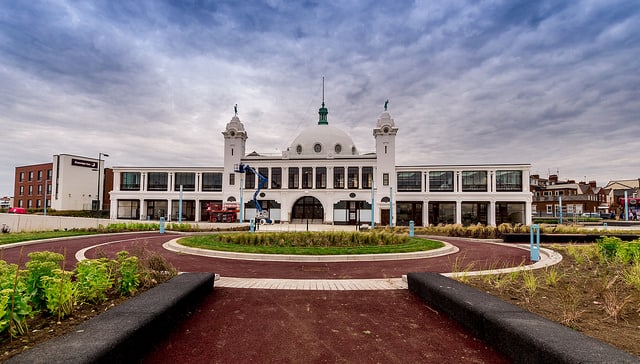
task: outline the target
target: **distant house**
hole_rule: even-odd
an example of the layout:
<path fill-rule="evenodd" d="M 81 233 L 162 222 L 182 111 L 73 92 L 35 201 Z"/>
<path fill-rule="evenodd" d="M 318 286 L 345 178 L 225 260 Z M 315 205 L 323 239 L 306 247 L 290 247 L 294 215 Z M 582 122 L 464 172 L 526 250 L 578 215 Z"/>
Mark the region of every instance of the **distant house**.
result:
<path fill-rule="evenodd" d="M 640 196 L 639 192 L 640 186 L 640 178 L 636 179 L 612 180 L 603 188 L 606 190 L 606 199 L 609 206 L 616 210 L 615 213 L 620 213 L 624 207 L 624 202 L 625 194 L 626 192 L 627 202 L 632 210 L 637 209 L 640 204 Z"/>
<path fill-rule="evenodd" d="M 13 198 L 5 196 L 1 198 L 0 199 L 0 208 L 5 209 L 9 208 L 12 206 L 12 202 Z"/>
<path fill-rule="evenodd" d="M 548 179 L 540 178 L 539 175 L 532 175 L 530 179 L 531 187 L 531 191 L 533 195 L 532 206 L 532 212 L 534 216 L 545 217 L 556 217 L 560 215 L 560 207 L 564 216 L 572 216 L 581 215 L 587 213 L 595 213 L 608 212 L 605 190 L 596 186 L 596 181 L 582 182 L 577 183 L 573 180 L 560 181 L 557 175 L 550 175 Z"/>

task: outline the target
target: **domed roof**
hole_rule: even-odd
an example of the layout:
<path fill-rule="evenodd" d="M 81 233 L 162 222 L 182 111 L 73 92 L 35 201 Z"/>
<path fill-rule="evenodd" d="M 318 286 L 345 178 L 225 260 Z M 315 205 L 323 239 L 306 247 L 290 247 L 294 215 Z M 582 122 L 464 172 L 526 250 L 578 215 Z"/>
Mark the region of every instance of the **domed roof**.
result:
<path fill-rule="evenodd" d="M 289 154 L 290 158 L 308 158 L 312 157 L 319 158 L 342 156 L 359 155 L 352 138 L 347 133 L 338 128 L 325 124 L 318 124 L 311 127 L 304 129 L 293 141 L 289 149 Z"/>

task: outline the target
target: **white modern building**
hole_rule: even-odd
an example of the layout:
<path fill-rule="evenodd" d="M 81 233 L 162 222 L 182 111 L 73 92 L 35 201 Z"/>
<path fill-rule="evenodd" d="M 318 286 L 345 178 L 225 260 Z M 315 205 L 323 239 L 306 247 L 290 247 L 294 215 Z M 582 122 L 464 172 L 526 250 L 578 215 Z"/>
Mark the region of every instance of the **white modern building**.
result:
<path fill-rule="evenodd" d="M 219 167 L 181 167 L 177 168 L 137 167 L 113 167 L 114 184 L 111 194 L 111 219 L 158 219 L 162 217 L 176 221 L 180 210 L 185 221 L 208 221 L 207 205 L 211 203 L 218 204 L 232 203 L 241 206 L 238 216 L 245 222 L 257 215 L 253 197 L 260 183 L 259 177 L 251 173 L 236 173 L 239 164 L 249 165 L 268 180 L 266 184 L 258 193 L 257 200 L 272 220 L 278 223 L 370 224 L 373 219 L 377 225 L 408 225 L 411 220 L 417 226 L 446 223 L 497 225 L 504 222 L 530 224 L 532 195 L 529 190 L 530 164 L 434 165 L 396 166 L 396 137 L 399 129 L 386 108 L 372 126 L 372 133 L 375 140 L 375 153 L 361 153 L 349 135 L 328 123 L 328 111 L 323 101 L 318 123 L 302 131 L 278 156 L 246 152 L 248 133 L 236 112 L 222 133 L 224 138 L 224 165 Z"/>
<path fill-rule="evenodd" d="M 95 210 L 99 207 L 95 206 L 99 195 L 104 195 L 104 175 L 100 172 L 104 170 L 104 160 L 93 158 L 67 154 L 59 154 L 53 156 L 53 163 L 51 181 L 51 186 L 46 186 L 47 196 L 47 200 L 50 200 L 50 208 L 57 210 Z"/>

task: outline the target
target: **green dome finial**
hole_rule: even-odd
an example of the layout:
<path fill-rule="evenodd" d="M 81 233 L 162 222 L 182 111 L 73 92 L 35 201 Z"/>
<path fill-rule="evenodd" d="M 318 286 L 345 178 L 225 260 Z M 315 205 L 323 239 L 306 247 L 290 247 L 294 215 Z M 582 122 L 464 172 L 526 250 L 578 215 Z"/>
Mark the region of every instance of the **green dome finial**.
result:
<path fill-rule="evenodd" d="M 324 87 L 324 78 L 323 76 L 322 89 L 322 106 L 319 110 L 319 118 L 318 125 L 328 125 L 327 114 L 328 116 L 328 110 L 325 106 Z"/>

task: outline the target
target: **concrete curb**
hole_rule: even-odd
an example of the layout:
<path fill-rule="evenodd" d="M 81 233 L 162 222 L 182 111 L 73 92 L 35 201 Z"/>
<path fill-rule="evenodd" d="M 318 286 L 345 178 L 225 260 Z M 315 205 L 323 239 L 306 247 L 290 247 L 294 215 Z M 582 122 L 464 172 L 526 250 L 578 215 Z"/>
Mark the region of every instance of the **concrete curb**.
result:
<path fill-rule="evenodd" d="M 167 282 L 145 292 L 77 326 L 75 331 L 39 345 L 19 355 L 10 358 L 6 363 L 99 363 L 136 362 L 141 359 L 157 340 L 173 329 L 178 321 L 205 296 L 213 290 L 214 280 L 214 273 L 183 273 Z"/>
<path fill-rule="evenodd" d="M 614 347 L 537 315 L 459 282 L 436 273 L 409 273 L 407 277 L 409 290 L 435 309 L 442 311 L 472 332 L 477 337 L 501 352 L 517 363 L 640 363 L 640 359 Z"/>

